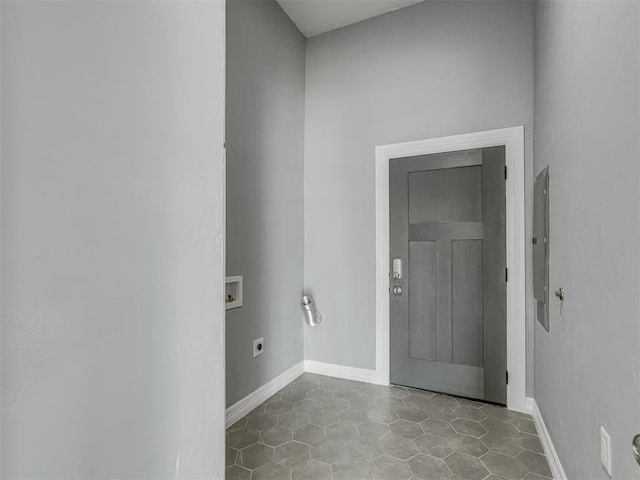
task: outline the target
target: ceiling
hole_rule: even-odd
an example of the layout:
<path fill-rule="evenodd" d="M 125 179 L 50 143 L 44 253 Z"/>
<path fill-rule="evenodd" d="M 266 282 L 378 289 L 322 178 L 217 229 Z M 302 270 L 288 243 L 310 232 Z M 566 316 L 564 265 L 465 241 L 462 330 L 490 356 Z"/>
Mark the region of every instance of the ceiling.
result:
<path fill-rule="evenodd" d="M 335 29 L 349 25 L 401 8 L 418 3 L 425 0 L 276 0 L 298 28 L 307 38 Z"/>

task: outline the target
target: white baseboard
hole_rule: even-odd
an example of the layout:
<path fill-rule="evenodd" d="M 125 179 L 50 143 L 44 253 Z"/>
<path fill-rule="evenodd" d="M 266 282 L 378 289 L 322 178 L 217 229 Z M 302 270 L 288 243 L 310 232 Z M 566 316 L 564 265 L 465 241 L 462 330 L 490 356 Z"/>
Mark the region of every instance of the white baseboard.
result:
<path fill-rule="evenodd" d="M 553 476 L 554 480 L 567 480 L 567 478 L 546 426 L 543 418 L 535 400 L 536 399 L 526 399 L 531 400 L 532 414 L 533 419 L 539 434 L 540 439 Z"/>
<path fill-rule="evenodd" d="M 302 374 L 305 370 L 305 362 L 301 361 L 253 392 L 226 409 L 226 416 L 225 423 L 227 428 L 245 416 L 265 401 Z"/>
<path fill-rule="evenodd" d="M 526 397 L 525 400 L 525 411 L 522 413 L 528 413 L 526 414 L 532 415 L 533 413 L 533 407 L 534 399 L 531 397 Z"/>
<path fill-rule="evenodd" d="M 304 363 L 306 372 L 334 377 L 344 379 L 358 381 L 367 383 L 378 384 L 378 376 L 376 371 L 372 370 L 327 363 L 310 360 L 305 360 Z"/>

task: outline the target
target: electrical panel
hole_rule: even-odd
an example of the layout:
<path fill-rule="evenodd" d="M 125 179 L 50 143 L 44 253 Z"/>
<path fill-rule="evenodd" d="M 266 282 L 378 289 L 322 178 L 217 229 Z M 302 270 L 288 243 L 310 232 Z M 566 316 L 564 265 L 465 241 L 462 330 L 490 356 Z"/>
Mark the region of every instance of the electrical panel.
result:
<path fill-rule="evenodd" d="M 549 167 L 547 166 L 536 178 L 534 186 L 533 221 L 533 276 L 534 296 L 536 300 L 536 311 L 537 319 L 548 332 L 549 328 Z"/>

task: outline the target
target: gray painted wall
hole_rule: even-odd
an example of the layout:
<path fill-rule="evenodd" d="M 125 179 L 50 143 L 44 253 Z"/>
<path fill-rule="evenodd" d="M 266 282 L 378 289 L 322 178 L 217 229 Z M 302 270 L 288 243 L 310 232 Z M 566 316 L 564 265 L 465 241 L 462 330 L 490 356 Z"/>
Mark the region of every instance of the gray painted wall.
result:
<path fill-rule="evenodd" d="M 550 164 L 550 287 L 552 291 L 561 287 L 567 292 L 563 305 L 552 295 L 550 306 L 550 333 L 535 325 L 535 397 L 568 477 L 572 479 L 608 478 L 599 461 L 599 427 L 604 426 L 612 437 L 614 479 L 640 478 L 640 469 L 632 459 L 630 444 L 633 435 L 640 432 L 640 320 L 638 293 L 640 289 L 640 201 L 638 185 L 640 178 L 640 107 L 639 84 L 640 44 L 639 32 L 640 4 L 636 2 L 538 2 L 536 11 L 535 172 Z"/>
<path fill-rule="evenodd" d="M 224 335 L 222 291 L 223 259 L 223 87 L 224 4 L 220 2 L 2 2 L 1 8 L 2 306 L 2 387 L 1 478 L 222 478 L 224 474 Z"/>
<path fill-rule="evenodd" d="M 244 275 L 244 307 L 227 311 L 226 331 L 227 339 L 227 405 L 231 405 L 303 359 L 302 316 L 299 305 L 303 282 L 303 150 L 304 126 L 305 39 L 274 0 L 245 1 L 232 0 L 227 3 L 227 108 L 226 131 L 227 153 L 227 275 Z M 264 336 L 265 353 L 255 359 L 252 354 L 253 340 Z"/>
<path fill-rule="evenodd" d="M 533 81 L 533 5 L 528 2 L 425 2 L 308 40 L 305 139 L 305 284 L 316 297 L 318 308 L 326 316 L 323 325 L 305 331 L 305 358 L 367 369 L 375 369 L 375 250 L 374 149 L 377 145 L 520 125 L 525 125 L 527 201 L 527 233 L 531 225 Z M 533 310 L 531 276 L 527 273 L 529 296 L 527 318 L 530 367 L 532 348 Z M 531 257 L 528 247 L 527 266 Z"/>

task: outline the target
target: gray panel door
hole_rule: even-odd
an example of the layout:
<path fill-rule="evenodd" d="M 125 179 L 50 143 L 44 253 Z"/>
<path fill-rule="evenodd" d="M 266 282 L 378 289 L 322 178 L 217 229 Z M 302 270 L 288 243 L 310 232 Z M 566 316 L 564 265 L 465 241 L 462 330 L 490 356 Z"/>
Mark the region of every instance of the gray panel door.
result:
<path fill-rule="evenodd" d="M 391 278 L 391 383 L 448 393 L 506 404 L 506 320 L 505 175 L 504 146 L 485 149 L 394 159 L 390 163 L 390 272 L 394 258 L 402 261 L 401 278 Z"/>

